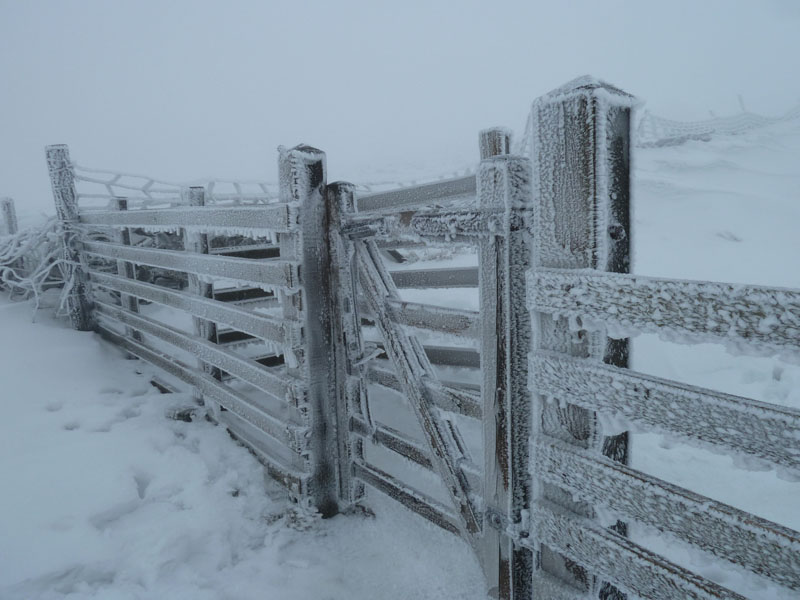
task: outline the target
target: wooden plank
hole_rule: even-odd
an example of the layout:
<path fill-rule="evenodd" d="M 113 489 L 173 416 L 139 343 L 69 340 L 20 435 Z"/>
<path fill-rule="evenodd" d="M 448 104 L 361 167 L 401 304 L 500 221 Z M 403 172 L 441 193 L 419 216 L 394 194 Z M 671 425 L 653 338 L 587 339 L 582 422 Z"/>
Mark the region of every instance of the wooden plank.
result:
<path fill-rule="evenodd" d="M 538 542 L 544 544 L 576 563 L 585 565 L 623 591 L 652 600 L 748 600 L 742 596 L 692 573 L 656 555 L 613 532 L 605 529 L 588 519 L 569 512 L 550 502 L 540 501 L 533 507 L 532 520 L 532 539 L 522 539 L 519 543 L 532 547 Z"/>
<path fill-rule="evenodd" d="M 253 301 L 259 301 L 274 300 L 277 304 L 277 299 L 274 292 L 261 289 L 262 288 L 238 288 L 234 289 L 214 289 L 214 299 L 221 302 L 238 303 L 242 304 Z"/>
<path fill-rule="evenodd" d="M 453 239 L 476 242 L 475 238 L 492 234 L 500 230 L 507 216 L 503 212 L 491 209 L 465 208 L 455 208 L 418 211 L 408 211 L 392 215 L 367 215 L 350 218 L 344 225 L 343 234 L 355 239 L 370 237 L 395 240 L 399 243 L 407 239 L 413 240 L 423 238 L 443 238 L 439 241 L 448 242 Z"/>
<path fill-rule="evenodd" d="M 174 359 L 123 336 L 102 325 L 98 325 L 98 331 L 109 341 L 170 374 L 199 389 L 201 393 L 213 399 L 227 410 L 234 413 L 296 454 L 301 454 L 307 452 L 306 432 L 307 428 L 286 423 L 270 415 L 234 390 L 207 375 L 196 371 Z"/>
<path fill-rule="evenodd" d="M 207 255 L 190 254 L 182 251 L 128 247 L 102 242 L 94 242 L 86 241 L 83 246 L 87 253 L 107 258 L 132 262 L 197 275 L 203 277 L 214 277 L 247 282 L 261 286 L 296 288 L 300 285 L 299 266 L 295 261 L 271 260 L 257 261 L 246 259 Z"/>
<path fill-rule="evenodd" d="M 88 331 L 95 328 L 91 317 L 91 305 L 87 277 L 81 265 L 75 226 L 78 222 L 78 201 L 75 185 L 74 173 L 67 145 L 52 145 L 46 147 L 46 156 L 57 215 L 63 227 L 62 242 L 62 256 L 65 262 L 62 267 L 65 280 L 72 283 L 67 298 L 67 305 L 71 323 L 74 329 L 81 331 Z"/>
<path fill-rule="evenodd" d="M 117 275 L 130 279 L 136 279 L 136 272 L 135 267 L 132 263 L 124 261 L 117 261 Z M 120 304 L 126 309 L 132 312 L 139 312 L 139 306 L 138 299 L 133 295 L 120 294 Z M 122 245 L 131 246 L 131 234 L 129 228 L 122 228 L 118 233 L 118 237 L 117 242 Z M 114 206 L 117 211 L 127 211 L 128 207 L 128 202 L 127 198 L 118 197 L 114 199 Z M 141 335 L 138 331 L 128 328 L 125 334 L 140 342 L 141 340 Z"/>
<path fill-rule="evenodd" d="M 461 310 L 426 304 L 395 300 L 386 302 L 392 317 L 396 322 L 406 326 L 460 336 L 475 340 L 479 339 L 480 313 L 476 311 Z"/>
<path fill-rule="evenodd" d="M 353 463 L 353 475 L 366 484 L 383 493 L 434 524 L 451 533 L 458 534 L 459 530 L 456 519 L 444 506 L 420 492 L 402 483 L 390 475 L 371 465 L 359 463 Z"/>
<path fill-rule="evenodd" d="M 142 282 L 129 280 L 113 275 L 96 271 L 90 271 L 91 280 L 94 284 L 159 304 L 172 307 L 218 323 L 223 323 L 236 329 L 275 343 L 282 344 L 296 324 L 269 316 L 253 312 L 243 308 L 214 300 L 200 298 L 190 294 Z"/>
<path fill-rule="evenodd" d="M 492 593 L 505 600 L 528 600 L 532 595 L 531 584 L 535 558 L 529 550 L 514 543 L 506 528 L 497 528 L 492 519 L 497 519 L 513 528 L 520 526 L 531 497 L 528 450 L 531 402 L 528 386 L 526 357 L 532 342 L 530 315 L 524 305 L 525 272 L 530 262 L 530 235 L 520 212 L 530 206 L 530 162 L 527 158 L 507 155 L 490 156 L 485 153 L 492 149 L 506 149 L 511 145 L 507 133 L 499 128 L 480 132 L 481 160 L 478 178 L 479 187 L 478 204 L 482 208 L 507 215 L 496 227 L 492 235 L 481 238 L 479 245 L 480 308 L 482 317 L 480 366 L 483 409 L 484 516 L 483 543 L 485 556 L 483 567 Z"/>
<path fill-rule="evenodd" d="M 459 389 L 441 382 L 424 378 L 423 382 L 433 402 L 438 408 L 470 417 L 480 419 L 482 414 L 482 408 L 479 395 L 465 389 Z M 367 372 L 367 378 L 369 382 L 403 394 L 403 388 L 394 372 L 371 365 L 369 365 Z"/>
<path fill-rule="evenodd" d="M 445 424 L 439 415 L 433 411 L 431 399 L 422 381 L 424 376 L 432 372 L 432 367 L 418 342 L 408 338 L 399 326 L 394 325 L 388 317 L 385 299 L 397 299 L 398 295 L 390 276 L 383 266 L 378 247 L 366 240 L 358 249 L 357 257 L 362 288 L 373 312 L 377 315 L 376 324 L 386 344 L 386 351 L 398 374 L 398 378 L 421 427 L 433 461 L 459 517 L 460 534 L 477 550 L 476 536 L 481 526 L 468 495 L 468 484 L 456 466 L 459 460 L 466 457 L 460 456 L 463 445 L 455 436 L 456 432 Z"/>
<path fill-rule="evenodd" d="M 475 197 L 477 188 L 475 175 L 470 175 L 432 183 L 406 187 L 384 192 L 362 195 L 357 198 L 358 213 L 363 213 L 381 210 L 392 211 L 411 206 L 428 205 L 440 202 L 451 202 L 457 200 L 463 200 Z"/>
<path fill-rule="evenodd" d="M 254 236 L 259 229 L 274 232 L 289 232 L 296 229 L 296 218 L 287 204 L 269 204 L 254 206 L 222 207 L 204 207 L 149 209 L 131 210 L 124 214 L 113 211 L 81 211 L 80 222 L 91 225 L 156 229 L 173 230 L 177 228 L 190 228 L 199 232 L 212 233 L 216 231 L 240 232 L 242 230 L 253 230 Z"/>
<path fill-rule="evenodd" d="M 534 469 L 543 479 L 568 491 L 593 505 L 602 506 L 626 519 L 632 519 L 673 535 L 706 551 L 791 589 L 800 590 L 800 533 L 637 471 L 619 463 L 553 439 L 540 438 L 535 443 Z"/>
<path fill-rule="evenodd" d="M 433 289 L 446 288 L 466 288 L 478 286 L 478 267 L 452 267 L 439 269 L 392 271 L 390 274 L 397 288 Z"/>
<path fill-rule="evenodd" d="M 538 352 L 531 356 L 530 368 L 543 395 L 589 409 L 615 415 L 649 430 L 673 434 L 698 442 L 750 455 L 791 470 L 800 470 L 800 410 L 771 404 L 684 384 L 556 353 Z"/>
<path fill-rule="evenodd" d="M 558 269 L 538 269 L 529 275 L 529 306 L 535 310 L 578 317 L 586 321 L 587 326 L 593 322 L 605 322 L 629 333 L 660 333 L 668 338 L 683 341 L 722 343 L 739 351 L 798 354 L 800 346 L 800 290 L 735 284 L 676 280 L 617 274 L 612 275 L 587 271 L 569 272 Z"/>
<path fill-rule="evenodd" d="M 266 393 L 274 408 L 270 409 L 265 406 L 265 410 L 271 410 L 276 417 L 286 418 L 286 399 L 288 387 L 285 381 L 254 361 L 232 352 L 200 336 L 187 334 L 177 329 L 144 316 L 126 311 L 100 301 L 95 300 L 95 309 L 98 313 L 145 333 L 152 335 L 178 348 L 202 358 L 207 362 L 241 379 Z"/>

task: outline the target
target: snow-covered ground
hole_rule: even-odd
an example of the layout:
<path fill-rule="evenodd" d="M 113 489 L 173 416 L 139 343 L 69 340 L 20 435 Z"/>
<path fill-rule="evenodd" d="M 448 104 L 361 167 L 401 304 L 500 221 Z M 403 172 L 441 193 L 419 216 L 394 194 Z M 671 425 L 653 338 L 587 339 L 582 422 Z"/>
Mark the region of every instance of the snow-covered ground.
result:
<path fill-rule="evenodd" d="M 91 334 L 75 333 L 43 312 L 32 325 L 29 307 L 0 300 L 0 402 L 4 411 L 0 437 L 0 598 L 324 598 L 350 600 L 362 598 L 485 598 L 479 568 L 466 545 L 372 492 L 369 500 L 378 517 L 342 516 L 323 522 L 301 523 L 307 530 L 288 524 L 280 492 L 264 480 L 258 463 L 219 428 L 205 422 L 184 423 L 163 418 L 169 407 L 190 400 L 180 395 L 161 395 L 148 384 L 149 366 L 129 359 Z M 800 288 L 800 235 L 800 121 L 676 147 L 637 150 L 635 163 L 634 272 L 646 275 L 751 283 Z M 771 471 L 740 470 L 730 457 L 713 454 L 653 435 L 635 434 L 632 465 L 657 476 L 800 531 L 800 483 Z M 633 365 L 637 370 L 800 409 L 800 366 L 768 357 L 733 356 L 715 345 L 681 346 L 643 335 L 633 342 Z M 797 594 L 771 587 L 634 527 L 633 537 L 710 578 L 758 600 L 797 598 Z M 476 299 L 461 290 L 455 294 L 426 291 L 413 299 L 475 309 Z"/>

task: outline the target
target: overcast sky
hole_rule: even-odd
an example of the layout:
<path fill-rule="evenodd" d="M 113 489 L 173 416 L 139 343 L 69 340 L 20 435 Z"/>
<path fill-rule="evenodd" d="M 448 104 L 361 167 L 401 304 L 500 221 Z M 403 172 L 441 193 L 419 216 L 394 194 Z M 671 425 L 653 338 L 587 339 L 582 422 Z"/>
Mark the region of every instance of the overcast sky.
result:
<path fill-rule="evenodd" d="M 662 1 L 447 2 L 406 0 L 357 2 L 149 0 L 0 0 L 0 196 L 14 196 L 20 212 L 53 210 L 42 149 L 49 143 L 69 143 L 73 159 L 84 165 L 143 173 L 179 181 L 202 177 L 276 179 L 276 146 L 305 142 L 327 151 L 330 180 L 375 181 L 387 176 L 443 173 L 477 160 L 477 130 L 494 124 L 521 130 L 531 100 L 574 77 L 589 73 L 611 82 L 640 97 L 651 111 L 665 117 L 692 119 L 738 112 L 738 93 L 751 111 L 777 115 L 800 102 L 800 3 L 792 0 Z"/>

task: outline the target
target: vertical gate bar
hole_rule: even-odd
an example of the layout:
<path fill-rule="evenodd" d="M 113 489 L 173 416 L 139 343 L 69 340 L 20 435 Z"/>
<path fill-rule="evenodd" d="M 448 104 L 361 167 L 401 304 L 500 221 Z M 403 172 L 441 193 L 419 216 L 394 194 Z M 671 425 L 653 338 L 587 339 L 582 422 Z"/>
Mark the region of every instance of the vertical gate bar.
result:
<path fill-rule="evenodd" d="M 300 408 L 310 422 L 308 455 L 311 474 L 307 490 L 301 490 L 298 499 L 311 504 L 325 517 L 334 516 L 339 510 L 337 487 L 338 453 L 335 405 L 336 390 L 333 367 L 335 359 L 331 347 L 331 293 L 329 259 L 328 218 L 326 206 L 326 157 L 323 151 L 303 145 L 289 149 L 279 148 L 280 200 L 297 204 L 299 225 L 297 233 L 278 235 L 281 258 L 300 261 L 301 290 L 291 293 L 281 291 L 284 320 L 301 322 L 302 340 L 290 339 L 283 350 L 288 373 L 295 379 L 295 395 Z"/>
<path fill-rule="evenodd" d="M 210 246 L 207 233 L 191 231 L 184 228 L 182 234 L 185 251 L 198 254 L 209 254 Z M 193 316 L 194 334 L 203 339 L 217 343 L 217 324 L 211 321 Z M 188 291 L 203 298 L 213 299 L 213 283 L 202 282 L 197 275 L 188 273 Z M 194 186 L 180 190 L 187 200 L 189 206 L 199 208 L 205 206 L 205 188 L 201 186 Z M 216 379 L 221 380 L 221 373 L 220 369 L 198 359 L 198 368 Z M 223 409 L 215 403 L 208 407 L 208 401 L 197 391 L 195 396 L 200 400 L 216 415 Z"/>
<path fill-rule="evenodd" d="M 633 97 L 607 84 L 588 78 L 580 78 L 537 100 L 533 105 L 534 197 L 534 268 L 547 267 L 622 272 L 630 271 L 630 120 Z M 598 425 L 596 413 L 571 405 L 562 408 L 558 402 L 548 402 L 535 391 L 537 381 L 531 380 L 535 398 L 534 436 L 540 431 L 584 448 L 594 449 L 613 459 L 627 464 L 629 457 L 628 433 L 605 437 Z M 609 340 L 603 333 L 587 334 L 579 321 L 571 323 L 564 319 L 537 312 L 535 316 L 535 344 L 537 348 L 560 351 L 574 356 L 589 357 L 621 367 L 628 366 L 628 340 Z M 600 581 L 584 568 L 542 546 L 540 556 L 541 566 L 545 571 L 602 599 L 620 599 L 626 596 L 610 585 Z M 535 484 L 536 495 L 584 516 L 595 517 L 594 507 L 573 500 L 569 494 L 555 486 Z M 624 536 L 627 529 L 625 523 L 618 523 L 612 528 Z"/>
<path fill-rule="evenodd" d="M 514 528 L 521 536 L 526 534 L 524 523 L 530 497 L 528 442 L 530 429 L 530 397 L 527 385 L 527 364 L 531 343 L 531 322 L 525 303 L 525 274 L 528 269 L 531 243 L 524 215 L 518 211 L 530 207 L 530 162 L 527 158 L 507 155 L 511 136 L 506 130 L 495 128 L 480 133 L 481 163 L 478 178 L 478 201 L 481 208 L 502 210 L 505 216 L 502 230 L 481 240 L 479 248 L 479 277 L 482 330 L 481 365 L 482 373 L 485 508 L 484 523 L 484 568 L 492 596 L 507 600 L 526 600 L 530 598 L 534 556 L 529 550 L 515 544 L 506 528 Z"/>
<path fill-rule="evenodd" d="M 57 214 L 62 230 L 62 255 L 65 262 L 63 270 L 66 280 L 65 285 L 70 286 L 67 301 L 69 315 L 73 328 L 80 331 L 89 331 L 94 329 L 89 292 L 88 279 L 81 265 L 79 247 L 80 240 L 75 228 L 80 219 L 74 173 L 67 144 L 46 146 L 46 158 Z"/>
<path fill-rule="evenodd" d="M 344 216 L 355 213 L 355 185 L 345 182 L 338 182 L 327 185 L 328 226 L 331 278 L 331 326 L 332 350 L 335 368 L 334 379 L 336 388 L 335 405 L 339 464 L 338 468 L 339 498 L 343 508 L 354 504 L 365 496 L 364 484 L 352 477 L 352 465 L 354 460 L 364 461 L 363 439 L 350 435 L 349 421 L 351 413 L 364 420 L 367 388 L 363 370 L 356 365 L 363 357 L 364 351 L 357 297 L 357 269 L 354 243 L 341 233 Z"/>
<path fill-rule="evenodd" d="M 129 261 L 117 260 L 117 272 L 119 276 L 135 280 L 135 265 Z M 139 302 L 136 296 L 120 293 L 120 303 L 121 307 L 135 313 L 139 313 Z M 122 245 L 131 246 L 131 235 L 130 228 L 126 227 L 122 227 L 118 232 L 117 241 Z M 113 200 L 113 208 L 118 211 L 128 211 L 128 199 L 124 197 L 115 197 Z M 142 341 L 142 333 L 126 325 L 125 330 L 127 336 L 138 342 Z M 128 354 L 128 358 L 136 358 L 133 354 Z"/>

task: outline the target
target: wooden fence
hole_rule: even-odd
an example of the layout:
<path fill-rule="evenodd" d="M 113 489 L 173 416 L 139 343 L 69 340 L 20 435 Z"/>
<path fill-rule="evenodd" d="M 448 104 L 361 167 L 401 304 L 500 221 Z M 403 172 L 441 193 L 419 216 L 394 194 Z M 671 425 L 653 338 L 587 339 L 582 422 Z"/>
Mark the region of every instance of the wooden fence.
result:
<path fill-rule="evenodd" d="M 790 471 L 800 471 L 800 411 L 651 377 L 628 369 L 628 340 L 607 337 L 607 329 L 669 333 L 689 342 L 714 340 L 759 352 L 797 355 L 800 345 L 800 290 L 646 278 L 630 274 L 630 96 L 605 84 L 584 78 L 546 95 L 533 105 L 534 160 L 509 154 L 510 136 L 501 128 L 481 132 L 479 174 L 357 197 L 352 183 L 326 183 L 325 154 L 305 145 L 280 152 L 278 202 L 247 206 L 204 205 L 204 188 L 192 188 L 171 208 L 134 208 L 121 198 L 108 210 L 79 210 L 72 166 L 65 146 L 49 146 L 47 156 L 71 271 L 70 315 L 76 329 L 93 330 L 194 388 L 214 416 L 257 454 L 293 497 L 330 517 L 361 501 L 367 486 L 377 489 L 441 527 L 463 537 L 476 552 L 492 596 L 508 599 L 625 598 L 627 594 L 655 600 L 742 598 L 634 543 L 627 537 L 628 521 L 647 525 L 792 590 L 800 590 L 800 534 L 630 468 L 628 433 L 604 437 L 596 413 L 758 459 Z M 435 246 L 473 248 L 476 266 L 417 269 L 390 263 Z M 439 299 L 478 292 L 479 311 L 408 300 L 411 290 L 451 289 Z M 151 231 L 180 232 L 184 249 L 144 248 L 131 240 Z M 140 280 L 141 265 L 188 276 L 183 290 Z M 221 248 L 213 240 L 231 231 L 250 239 L 245 246 Z M 426 471 L 435 474 L 439 492 L 422 490 Z M 174 324 L 180 311 L 192 316 L 191 332 Z M 392 470 L 394 456 L 423 470 Z M 608 529 L 597 517 L 613 513 L 617 523 Z M 413 420 L 397 417 L 405 409 Z"/>

